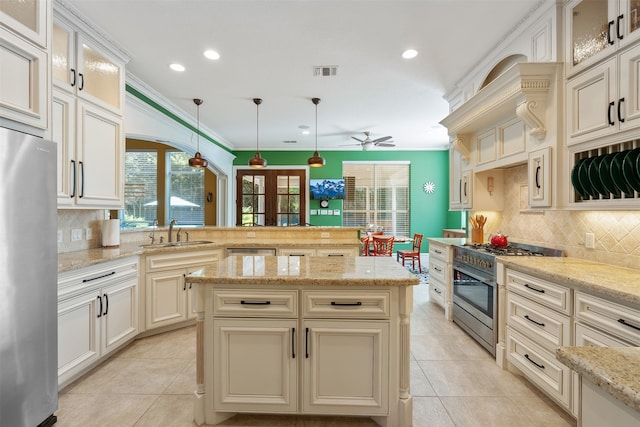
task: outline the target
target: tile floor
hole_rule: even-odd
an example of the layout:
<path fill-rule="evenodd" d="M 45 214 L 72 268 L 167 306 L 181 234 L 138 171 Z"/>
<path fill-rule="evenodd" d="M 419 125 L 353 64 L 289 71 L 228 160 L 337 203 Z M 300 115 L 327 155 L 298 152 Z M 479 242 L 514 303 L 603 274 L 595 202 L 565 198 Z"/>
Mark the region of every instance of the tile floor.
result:
<path fill-rule="evenodd" d="M 456 325 L 445 320 L 442 309 L 428 301 L 427 285 L 420 285 L 415 288 L 412 321 L 411 361 L 412 377 L 411 389 L 414 405 L 413 426 L 418 427 L 470 426 L 485 427 L 491 426 L 502 427 L 559 427 L 576 426 L 575 421 L 524 380 L 498 368 L 490 355 L 470 338 Z M 192 427 L 192 396 L 195 374 L 195 327 L 183 329 L 135 341 L 99 367 L 60 392 L 57 427 Z M 262 426 L 376 426 L 371 420 L 359 418 L 341 418 L 238 415 L 220 425 L 253 427 Z"/>

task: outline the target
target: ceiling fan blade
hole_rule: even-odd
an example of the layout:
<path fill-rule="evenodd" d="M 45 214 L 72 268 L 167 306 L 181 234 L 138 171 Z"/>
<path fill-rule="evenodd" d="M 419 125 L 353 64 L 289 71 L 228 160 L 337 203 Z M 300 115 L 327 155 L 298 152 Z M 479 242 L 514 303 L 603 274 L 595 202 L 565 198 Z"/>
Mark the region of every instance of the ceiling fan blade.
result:
<path fill-rule="evenodd" d="M 381 147 L 395 147 L 395 144 L 391 142 L 378 142 L 380 143 L 375 143 L 376 146 Z"/>
<path fill-rule="evenodd" d="M 351 138 L 355 140 L 361 142 L 359 143 L 363 143 L 364 141 L 364 140 L 357 138 L 353 136 Z"/>
<path fill-rule="evenodd" d="M 377 143 L 381 142 L 386 141 L 392 138 L 392 136 L 386 136 L 384 137 L 378 138 L 373 140 L 372 142 Z"/>

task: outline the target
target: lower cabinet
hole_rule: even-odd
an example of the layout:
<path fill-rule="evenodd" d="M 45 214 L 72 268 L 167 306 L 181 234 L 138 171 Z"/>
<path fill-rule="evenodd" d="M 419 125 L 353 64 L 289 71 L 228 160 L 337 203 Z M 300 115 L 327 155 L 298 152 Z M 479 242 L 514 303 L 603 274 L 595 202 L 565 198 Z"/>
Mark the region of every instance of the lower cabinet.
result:
<path fill-rule="evenodd" d="M 283 256 L 335 256 L 339 257 L 346 256 L 359 256 L 359 248 L 355 246 L 344 248 L 337 247 L 317 248 L 290 248 L 290 247 L 278 249 L 278 255 Z"/>
<path fill-rule="evenodd" d="M 204 267 L 220 257 L 218 249 L 208 251 L 194 251 L 172 252 L 146 256 L 145 288 L 146 300 L 145 308 L 146 312 L 145 322 L 146 330 L 168 326 L 196 318 L 195 310 L 193 285 L 186 283 L 186 275 Z"/>
<path fill-rule="evenodd" d="M 452 245 L 445 244 L 429 238 L 429 294 L 430 300 L 441 306 L 445 311 L 445 316 L 447 320 L 452 320 L 452 266 L 453 252 Z"/>
<path fill-rule="evenodd" d="M 77 378 L 102 358 L 134 338 L 138 332 L 138 266 L 137 257 L 122 261 L 102 264 L 98 267 L 77 270 L 70 275 L 61 274 L 59 282 L 58 321 L 58 367 L 59 387 L 62 388 Z"/>
<path fill-rule="evenodd" d="M 330 291 L 225 289 L 217 289 L 212 292 L 213 310 L 213 337 L 211 350 L 213 357 L 213 411 L 361 415 L 366 416 L 385 415 L 389 414 L 390 331 L 389 310 L 391 293 L 372 290 L 361 292 L 334 290 Z"/>

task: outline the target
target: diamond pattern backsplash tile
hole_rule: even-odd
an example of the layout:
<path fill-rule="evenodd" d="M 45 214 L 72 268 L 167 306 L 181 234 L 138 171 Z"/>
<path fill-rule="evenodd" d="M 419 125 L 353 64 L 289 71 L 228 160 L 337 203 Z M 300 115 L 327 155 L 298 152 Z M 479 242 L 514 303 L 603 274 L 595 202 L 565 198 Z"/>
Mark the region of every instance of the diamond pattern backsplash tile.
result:
<path fill-rule="evenodd" d="M 477 212 L 489 217 L 485 229 L 485 240 L 488 241 L 489 235 L 499 231 L 508 236 L 511 241 L 563 249 L 566 255 L 624 267 L 640 269 L 640 211 L 521 211 L 522 194 L 527 184 L 527 165 L 506 169 L 504 176 L 505 186 L 505 207 L 503 212 Z M 585 249 L 585 235 L 588 231 L 595 234 L 595 249 Z"/>

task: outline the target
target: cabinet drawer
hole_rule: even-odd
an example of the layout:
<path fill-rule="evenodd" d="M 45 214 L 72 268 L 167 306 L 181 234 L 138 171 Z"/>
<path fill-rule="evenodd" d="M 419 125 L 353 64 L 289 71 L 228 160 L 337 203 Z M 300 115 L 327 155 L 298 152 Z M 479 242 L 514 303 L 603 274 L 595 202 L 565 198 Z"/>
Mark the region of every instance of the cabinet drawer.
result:
<path fill-rule="evenodd" d="M 338 257 L 343 256 L 358 256 L 359 248 L 317 248 L 317 256 L 330 256 L 328 257 L 334 256 Z"/>
<path fill-rule="evenodd" d="M 429 296 L 430 300 L 434 302 L 443 308 L 445 308 L 446 303 L 445 302 L 446 289 L 444 285 L 440 282 L 436 280 L 430 279 L 429 284 Z"/>
<path fill-rule="evenodd" d="M 449 278 L 447 273 L 448 267 L 444 261 L 436 259 L 431 259 L 430 257 L 429 264 L 429 273 L 431 277 L 430 280 L 434 278 L 439 281 L 443 283 L 447 283 Z"/>
<path fill-rule="evenodd" d="M 304 317 L 310 317 L 353 318 L 388 318 L 390 314 L 390 292 L 363 290 L 361 291 L 304 291 L 303 295 Z"/>
<path fill-rule="evenodd" d="M 437 243 L 430 241 L 429 244 L 429 260 L 437 259 L 441 260 L 447 263 L 451 262 L 450 246 L 445 245 L 441 245 Z"/>
<path fill-rule="evenodd" d="M 640 310 L 635 309 L 594 296 L 576 291 L 575 296 L 575 315 L 576 319 L 584 322 L 594 327 L 605 331 L 615 338 L 627 340 L 636 345 L 640 345 Z"/>
<path fill-rule="evenodd" d="M 584 347 L 590 346 L 595 347 L 622 347 L 629 346 L 629 344 L 614 338 L 607 334 L 598 331 L 590 327 L 577 322 L 575 324 L 575 346 Z"/>
<path fill-rule="evenodd" d="M 194 266 L 202 266 L 207 265 L 219 257 L 219 250 L 212 250 L 210 251 L 200 251 L 196 252 L 188 251 L 172 251 L 164 254 L 152 255 L 146 257 L 146 264 L 147 272 L 155 270 L 172 268 L 184 268 Z"/>
<path fill-rule="evenodd" d="M 245 290 L 227 290 L 217 289 L 213 291 L 213 315 L 218 317 L 296 317 L 298 314 L 297 300 L 298 292 L 294 290 L 289 291 Z"/>
<path fill-rule="evenodd" d="M 278 255 L 283 256 L 316 256 L 316 250 L 309 248 L 280 248 L 278 251 Z"/>
<path fill-rule="evenodd" d="M 556 359 L 555 355 L 549 352 L 517 332 L 508 326 L 506 333 L 506 340 L 507 352 L 509 361 L 516 367 L 531 381 L 544 391 L 551 397 L 566 408 L 569 409 L 571 396 L 571 370 Z"/>
<path fill-rule="evenodd" d="M 569 316 L 558 313 L 533 302 L 523 297 L 512 292 L 507 292 L 506 315 L 509 326 L 521 332 L 550 351 L 555 351 L 556 347 L 562 346 L 570 344 L 570 320 Z"/>
<path fill-rule="evenodd" d="M 517 293 L 545 306 L 561 312 L 567 315 L 571 313 L 571 289 L 557 284 L 522 273 L 509 270 L 507 272 L 507 289 Z"/>

